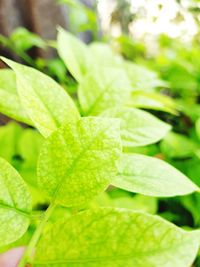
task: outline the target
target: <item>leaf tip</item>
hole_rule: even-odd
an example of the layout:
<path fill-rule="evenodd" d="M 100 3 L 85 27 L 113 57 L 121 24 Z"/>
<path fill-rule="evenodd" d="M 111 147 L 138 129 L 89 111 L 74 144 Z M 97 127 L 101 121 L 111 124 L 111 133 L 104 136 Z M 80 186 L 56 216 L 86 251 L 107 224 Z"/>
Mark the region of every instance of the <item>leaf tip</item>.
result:
<path fill-rule="evenodd" d="M 5 57 L 1 56 L 0 59 L 10 67 L 13 69 L 18 63 L 15 62 Z"/>

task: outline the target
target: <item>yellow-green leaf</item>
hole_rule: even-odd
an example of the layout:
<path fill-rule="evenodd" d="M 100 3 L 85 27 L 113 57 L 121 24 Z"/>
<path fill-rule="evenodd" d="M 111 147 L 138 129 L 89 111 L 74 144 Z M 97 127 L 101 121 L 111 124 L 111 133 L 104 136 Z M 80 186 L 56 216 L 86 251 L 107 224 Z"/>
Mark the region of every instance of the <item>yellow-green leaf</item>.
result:
<path fill-rule="evenodd" d="M 61 58 L 62 59 L 72 75 L 74 76 L 76 80 L 80 82 L 84 76 L 90 68 L 90 60 L 91 54 L 88 47 L 81 41 L 69 32 L 68 32 L 63 29 L 59 27 L 57 41 L 57 45 L 58 53 Z"/>
<path fill-rule="evenodd" d="M 8 162 L 1 158 L 0 159 L 0 189 L 1 187 L 0 194 L 0 247 L 6 245 L 15 241 L 21 237 L 26 231 L 29 225 L 30 221 L 29 215 L 31 210 L 31 198 L 27 188 L 23 180 L 17 172 Z"/>
<path fill-rule="evenodd" d="M 35 69 L 16 63 L 13 61 L 3 58 L 4 61 L 15 71 L 17 83 L 17 90 L 21 101 L 24 108 L 34 125 L 41 133 L 45 137 L 47 137 L 60 126 L 64 123 L 70 122 L 79 118 L 79 114 L 76 107 L 74 103 L 70 97 L 64 89 L 51 78 Z"/>
<path fill-rule="evenodd" d="M 119 127 L 119 121 L 115 119 L 89 117 L 87 118 L 83 118 L 76 123 L 66 124 L 48 138 L 40 152 L 38 167 L 38 184 L 47 194 L 53 200 L 65 206 L 76 206 L 83 205 L 100 192 L 105 190 L 111 181 L 115 176 L 117 172 L 117 168 L 116 164 L 121 150 Z"/>
<path fill-rule="evenodd" d="M 128 99 L 130 95 L 132 88 L 126 74 L 123 69 L 117 68 L 111 68 L 107 67 L 103 68 L 99 67 L 101 68 L 96 68 L 92 71 L 86 75 L 79 85 L 78 92 L 78 96 L 80 104 L 82 110 L 84 115 L 97 115 L 109 108 L 122 106 Z"/>
<path fill-rule="evenodd" d="M 25 111 L 22 107 L 20 100 L 17 93 L 15 73 L 11 70 L 7 69 L 4 69 L 0 70 L 0 113 L 2 113 L 7 116 L 12 118 L 30 125 L 32 125 L 32 123 Z"/>
<path fill-rule="evenodd" d="M 58 220 L 53 224 L 46 228 L 37 246 L 33 267 L 44 267 L 46 266 L 57 267 L 130 267 L 188 267 L 192 265 L 199 248 L 199 231 L 188 232 L 181 229 L 157 216 L 150 215 L 140 212 L 121 209 L 114 209 L 110 208 L 106 209 L 101 209 L 84 211 L 65 220 Z"/>
<path fill-rule="evenodd" d="M 125 147 L 131 147 L 142 146 L 154 143 L 158 141 L 164 137 L 171 128 L 169 124 L 163 122 L 154 116 L 147 112 L 138 109 L 122 107 L 123 108 L 113 108 L 109 109 L 102 113 L 102 117 L 121 118 L 121 134 L 122 142 Z"/>
<path fill-rule="evenodd" d="M 148 69 L 143 66 L 127 61 L 125 61 L 124 64 L 126 71 L 131 83 L 132 87 L 136 90 L 140 90 L 148 92 L 153 92 L 156 87 L 167 85 L 165 84 L 167 83 L 159 79 L 157 73 L 153 71 Z"/>
<path fill-rule="evenodd" d="M 170 98 L 164 95 L 160 95 L 162 94 L 140 91 L 136 91 L 134 92 L 133 92 L 130 99 L 128 100 L 127 105 L 127 106 L 132 107 L 143 108 L 147 109 L 158 110 L 166 112 L 177 115 L 177 108 L 175 102 Z"/>
<path fill-rule="evenodd" d="M 123 189 L 128 191 L 140 193 L 145 195 L 169 197 L 172 196 L 189 194 L 196 191 L 199 191 L 199 188 L 183 174 L 179 171 L 167 163 L 159 159 L 151 157 L 138 154 L 122 154 L 119 164 L 119 174 L 112 183 L 115 186 Z"/>

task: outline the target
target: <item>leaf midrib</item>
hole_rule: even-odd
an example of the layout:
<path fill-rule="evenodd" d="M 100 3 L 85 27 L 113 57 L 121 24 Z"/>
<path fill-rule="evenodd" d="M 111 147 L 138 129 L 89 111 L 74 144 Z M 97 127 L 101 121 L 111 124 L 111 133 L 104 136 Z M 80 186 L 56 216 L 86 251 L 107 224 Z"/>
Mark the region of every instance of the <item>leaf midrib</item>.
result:
<path fill-rule="evenodd" d="M 97 104 L 102 98 L 106 92 L 110 90 L 110 88 L 113 89 L 111 86 L 115 80 L 116 78 L 116 77 L 112 79 L 100 93 L 93 103 L 85 113 L 85 116 L 87 116 L 92 113 L 92 112 L 95 108 L 95 107 Z M 100 86 L 99 85 L 98 83 L 98 86 L 99 87 L 102 87 Z"/>
<path fill-rule="evenodd" d="M 48 117 L 50 117 L 52 121 L 53 122 L 55 127 L 58 128 L 60 125 L 60 123 L 54 115 L 51 110 L 48 106 L 43 100 L 42 96 L 40 96 L 40 95 L 33 87 L 32 89 L 39 101 L 45 109 L 48 115 Z M 50 130 L 52 130 L 52 127 L 48 127 L 45 125 L 43 125 L 44 128 Z M 20 82 L 24 84 L 22 80 Z M 20 91 L 19 94 L 21 94 Z M 32 115 L 31 116 L 32 118 Z"/>
<path fill-rule="evenodd" d="M 100 131 L 96 134 L 87 145 L 88 146 L 83 147 L 81 151 L 78 156 L 74 159 L 72 164 L 71 165 L 66 171 L 66 177 L 69 177 L 70 175 L 71 174 L 78 163 L 79 161 L 86 152 L 97 138 L 98 138 L 99 135 L 103 135 L 101 134 L 106 130 L 107 132 L 108 127 L 104 128 L 103 127 L 102 131 Z M 53 196 L 53 201 L 56 200 L 56 195 L 58 194 L 59 190 L 63 183 L 62 184 L 63 179 L 60 179 L 61 182 L 59 182 L 57 188 L 56 188 L 54 193 Z M 67 144 L 66 146 L 68 146 L 68 144 L 66 142 L 65 138 L 61 135 L 62 138 L 65 144 Z"/>

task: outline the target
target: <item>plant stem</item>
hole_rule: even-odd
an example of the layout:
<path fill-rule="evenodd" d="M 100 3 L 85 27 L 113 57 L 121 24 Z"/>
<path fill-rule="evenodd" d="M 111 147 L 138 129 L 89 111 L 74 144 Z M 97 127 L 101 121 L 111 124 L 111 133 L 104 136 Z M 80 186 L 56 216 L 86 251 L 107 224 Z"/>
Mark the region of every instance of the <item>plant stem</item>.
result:
<path fill-rule="evenodd" d="M 33 260 L 34 251 L 37 244 L 44 228 L 53 211 L 57 204 L 51 203 L 48 208 L 45 212 L 43 217 L 40 223 L 34 233 L 29 243 L 25 252 L 18 265 L 18 267 L 25 267 L 27 263 L 28 264 L 31 264 Z"/>

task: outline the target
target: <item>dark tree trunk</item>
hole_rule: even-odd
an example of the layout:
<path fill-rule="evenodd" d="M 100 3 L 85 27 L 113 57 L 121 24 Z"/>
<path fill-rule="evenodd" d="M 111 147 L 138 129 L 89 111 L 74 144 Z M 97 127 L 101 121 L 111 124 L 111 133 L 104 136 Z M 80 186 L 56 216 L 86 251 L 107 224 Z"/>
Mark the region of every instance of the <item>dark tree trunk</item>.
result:
<path fill-rule="evenodd" d="M 64 13 L 64 8 L 58 5 L 55 0 L 0 0 L 0 34 L 7 36 L 12 32 L 15 28 L 20 26 L 25 27 L 29 30 L 36 33 L 45 39 L 56 39 L 56 28 L 59 24 L 65 28 L 67 27 L 66 11 Z M 36 50 L 37 55 L 45 57 L 51 57 L 53 52 L 51 50 L 46 53 L 40 50 Z"/>

